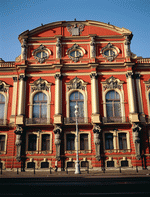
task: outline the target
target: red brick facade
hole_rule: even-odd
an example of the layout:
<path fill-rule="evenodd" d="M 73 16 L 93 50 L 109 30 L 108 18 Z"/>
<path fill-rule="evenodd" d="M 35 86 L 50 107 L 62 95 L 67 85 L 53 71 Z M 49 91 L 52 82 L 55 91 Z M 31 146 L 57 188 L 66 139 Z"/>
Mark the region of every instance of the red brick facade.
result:
<path fill-rule="evenodd" d="M 78 120 L 79 132 L 79 160 L 81 168 L 87 166 L 91 169 L 105 167 L 109 169 L 111 167 L 129 167 L 140 166 L 147 169 L 150 165 L 150 69 L 150 58 L 145 59 L 137 56 L 130 51 L 130 44 L 133 34 L 128 30 L 103 23 L 94 21 L 62 21 L 48 24 L 29 31 L 28 30 L 19 35 L 19 40 L 21 44 L 21 55 L 17 57 L 14 62 L 6 62 L 1 59 L 0 67 L 0 161 L 4 168 L 31 168 L 34 164 L 37 169 L 54 167 L 57 161 L 58 168 L 74 168 L 74 163 L 76 160 L 76 139 L 75 134 L 76 130 L 75 119 L 73 115 L 74 104 L 78 102 L 79 108 L 79 116 Z"/>

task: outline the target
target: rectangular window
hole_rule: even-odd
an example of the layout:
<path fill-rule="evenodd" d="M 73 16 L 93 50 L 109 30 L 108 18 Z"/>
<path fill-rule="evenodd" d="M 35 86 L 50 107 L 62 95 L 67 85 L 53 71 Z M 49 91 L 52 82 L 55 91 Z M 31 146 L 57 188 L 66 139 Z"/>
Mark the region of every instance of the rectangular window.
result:
<path fill-rule="evenodd" d="M 80 137 L 80 150 L 88 150 L 88 134 L 81 134 Z"/>
<path fill-rule="evenodd" d="M 4 151 L 5 149 L 5 135 L 0 135 L 0 151 Z"/>
<path fill-rule="evenodd" d="M 114 161 L 107 161 L 107 167 L 114 167 Z"/>
<path fill-rule="evenodd" d="M 114 149 L 113 144 L 113 134 L 111 133 L 105 133 L 105 149 Z"/>
<path fill-rule="evenodd" d="M 127 149 L 127 142 L 126 137 L 126 133 L 120 133 L 118 134 L 119 140 L 119 149 Z"/>
<path fill-rule="evenodd" d="M 28 151 L 36 151 L 37 139 L 37 135 L 33 134 L 29 134 L 31 135 L 28 135 Z"/>
<path fill-rule="evenodd" d="M 67 150 L 75 150 L 75 135 L 73 134 L 67 134 Z"/>
<path fill-rule="evenodd" d="M 42 137 L 42 151 L 50 150 L 50 135 L 48 134 L 43 134 Z"/>

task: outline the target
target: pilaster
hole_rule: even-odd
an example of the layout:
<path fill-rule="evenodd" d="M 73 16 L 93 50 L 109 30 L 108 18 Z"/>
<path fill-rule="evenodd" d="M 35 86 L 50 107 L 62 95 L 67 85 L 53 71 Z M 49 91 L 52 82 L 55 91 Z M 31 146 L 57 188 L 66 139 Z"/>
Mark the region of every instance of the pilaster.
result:
<path fill-rule="evenodd" d="M 62 124 L 62 83 L 61 79 L 62 75 L 60 73 L 56 73 L 58 74 L 55 74 L 55 111 L 54 120 L 54 124 Z"/>
<path fill-rule="evenodd" d="M 129 118 L 131 122 L 139 122 L 138 115 L 137 111 L 136 110 L 135 92 L 135 88 L 133 78 L 133 72 L 131 71 L 126 74 L 127 80 L 128 97 L 129 105 Z"/>
<path fill-rule="evenodd" d="M 20 125 L 24 123 L 25 107 L 25 75 L 23 74 L 22 73 L 19 77 L 19 85 L 18 100 L 18 110 L 16 120 L 16 124 Z"/>
<path fill-rule="evenodd" d="M 139 115 L 139 117 L 141 122 L 145 122 L 145 116 L 143 106 L 143 102 L 141 88 L 140 77 L 142 76 L 139 74 L 135 74 L 136 80 L 137 95 L 138 101 Z"/>
<path fill-rule="evenodd" d="M 91 73 L 90 78 L 91 76 L 91 87 L 92 103 L 92 122 L 95 123 L 100 123 L 100 119 L 99 108 L 99 101 L 98 97 L 99 98 L 98 94 L 98 90 L 97 77 L 97 73 Z"/>
<path fill-rule="evenodd" d="M 10 119 L 10 124 L 14 124 L 15 123 L 16 109 L 17 96 L 16 92 L 17 94 L 17 84 L 18 80 L 17 77 L 13 77 L 13 82 L 14 80 L 13 86 L 13 90 L 12 103 L 13 103 L 12 106 L 11 114 Z"/>

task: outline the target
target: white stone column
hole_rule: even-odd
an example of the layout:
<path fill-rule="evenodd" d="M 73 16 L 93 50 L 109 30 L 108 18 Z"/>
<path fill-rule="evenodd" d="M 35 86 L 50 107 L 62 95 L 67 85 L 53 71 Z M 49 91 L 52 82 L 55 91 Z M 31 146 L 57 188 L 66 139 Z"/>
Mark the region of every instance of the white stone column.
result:
<path fill-rule="evenodd" d="M 13 77 L 13 82 L 14 80 L 13 87 L 13 91 L 12 102 L 12 106 L 10 119 L 10 123 L 14 123 L 15 121 L 16 109 L 17 95 L 17 80 L 18 82 L 17 77 Z"/>
<path fill-rule="evenodd" d="M 97 73 L 91 73 L 90 78 L 91 76 L 91 92 L 92 108 L 92 119 L 93 123 L 97 123 L 100 122 L 99 107 L 99 101 L 98 97 L 99 99 L 98 93 L 98 89 L 97 78 L 96 80 L 97 76 Z"/>
<path fill-rule="evenodd" d="M 135 95 L 135 89 L 133 77 L 133 72 L 128 72 L 126 75 L 127 79 L 127 83 L 128 95 L 129 109 L 129 113 L 130 113 L 129 117 L 132 122 L 136 122 L 140 121 L 138 119 L 138 115 L 136 109 L 137 111 L 136 107 L 136 103 L 135 98 L 136 100 Z"/>
<path fill-rule="evenodd" d="M 24 96 L 25 88 L 25 84 L 24 79 L 25 81 L 25 76 L 24 75 L 20 75 L 19 80 L 19 86 L 18 101 L 18 115 L 24 115 Z"/>
<path fill-rule="evenodd" d="M 135 74 L 136 80 L 137 95 L 138 100 L 138 104 L 140 119 L 140 121 L 145 122 L 145 116 L 143 106 L 142 91 L 141 90 L 140 75 L 141 74 Z"/>
<path fill-rule="evenodd" d="M 61 76 L 62 78 L 61 74 L 56 74 L 55 77 L 55 111 L 54 122 L 58 124 L 62 122 L 62 119 L 61 121 L 62 117 L 62 85 Z"/>
<path fill-rule="evenodd" d="M 25 77 L 24 75 L 20 75 L 19 78 L 19 85 L 18 100 L 18 110 L 16 120 L 16 124 L 22 124 L 24 123 L 25 107 Z"/>

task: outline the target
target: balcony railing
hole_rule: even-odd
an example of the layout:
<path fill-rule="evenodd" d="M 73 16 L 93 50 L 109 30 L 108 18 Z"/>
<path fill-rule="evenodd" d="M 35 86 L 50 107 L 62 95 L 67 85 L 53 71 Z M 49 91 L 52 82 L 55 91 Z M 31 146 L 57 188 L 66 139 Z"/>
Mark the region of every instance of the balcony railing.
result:
<path fill-rule="evenodd" d="M 103 123 L 128 123 L 129 121 L 128 117 L 103 117 L 102 119 Z"/>
<path fill-rule="evenodd" d="M 15 62 L 2 62 L 1 64 L 0 62 L 0 67 L 15 67 Z"/>
<path fill-rule="evenodd" d="M 76 122 L 76 117 L 70 117 L 68 118 L 64 118 L 64 124 L 75 124 Z M 87 117 L 79 117 L 77 118 L 78 124 L 85 124 L 89 123 L 89 118 Z"/>
<path fill-rule="evenodd" d="M 52 120 L 51 119 L 43 118 L 27 118 L 26 120 L 26 124 L 29 125 L 48 125 L 52 123 Z"/>

